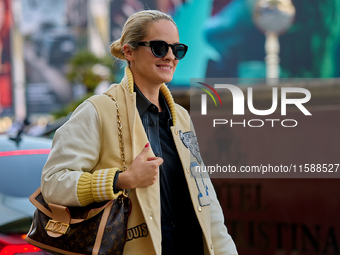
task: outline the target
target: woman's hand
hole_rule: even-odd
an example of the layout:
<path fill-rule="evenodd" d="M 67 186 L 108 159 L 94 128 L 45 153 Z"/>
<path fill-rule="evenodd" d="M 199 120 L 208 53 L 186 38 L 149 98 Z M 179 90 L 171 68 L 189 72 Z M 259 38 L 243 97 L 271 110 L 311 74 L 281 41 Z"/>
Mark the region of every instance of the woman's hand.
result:
<path fill-rule="evenodd" d="M 149 186 L 153 184 L 157 181 L 158 173 L 158 167 L 163 163 L 163 159 L 159 157 L 151 157 L 145 158 L 150 148 L 149 142 L 147 143 L 139 155 L 134 159 L 132 163 L 127 169 L 127 170 L 119 174 L 116 186 L 120 189 L 124 189 L 141 188 Z"/>

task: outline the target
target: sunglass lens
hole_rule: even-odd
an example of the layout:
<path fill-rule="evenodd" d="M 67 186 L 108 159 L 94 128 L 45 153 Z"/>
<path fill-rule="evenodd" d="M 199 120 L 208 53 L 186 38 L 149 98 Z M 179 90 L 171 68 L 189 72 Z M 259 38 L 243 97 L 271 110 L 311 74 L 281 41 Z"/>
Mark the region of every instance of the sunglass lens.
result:
<path fill-rule="evenodd" d="M 153 50 L 154 54 L 158 57 L 162 57 L 166 55 L 168 50 L 168 46 L 169 47 L 166 42 L 162 41 L 155 41 L 153 45 Z"/>
<path fill-rule="evenodd" d="M 187 50 L 186 49 L 185 45 L 179 44 L 178 43 L 175 47 L 175 50 L 174 55 L 175 55 L 177 59 L 182 59 L 185 55 Z"/>

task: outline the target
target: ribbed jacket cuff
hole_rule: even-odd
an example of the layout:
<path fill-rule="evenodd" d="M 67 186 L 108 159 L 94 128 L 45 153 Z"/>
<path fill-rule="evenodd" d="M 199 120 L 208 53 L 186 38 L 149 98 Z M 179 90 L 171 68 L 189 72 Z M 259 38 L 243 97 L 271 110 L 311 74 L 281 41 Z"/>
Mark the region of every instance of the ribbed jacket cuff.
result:
<path fill-rule="evenodd" d="M 113 169 L 108 169 L 98 170 L 93 173 L 92 182 L 91 186 L 93 199 L 97 202 L 100 202 L 114 199 L 119 196 L 117 195 L 119 194 L 114 194 L 113 189 L 113 185 L 114 179 L 116 172 L 120 169 L 116 168 L 111 168 Z"/>
<path fill-rule="evenodd" d="M 91 186 L 92 180 L 92 174 L 88 173 L 83 173 L 80 177 L 78 181 L 77 188 L 77 194 L 79 202 L 82 205 L 80 206 L 85 206 L 94 202 L 95 202 L 93 198 Z"/>
<path fill-rule="evenodd" d="M 110 169 L 96 170 L 93 174 L 87 173 L 83 173 L 80 177 L 77 187 L 77 194 L 79 202 L 83 207 L 94 202 L 99 202 L 116 199 L 120 194 L 120 193 L 113 194 L 113 183 L 116 172 L 120 169 L 117 168 Z"/>

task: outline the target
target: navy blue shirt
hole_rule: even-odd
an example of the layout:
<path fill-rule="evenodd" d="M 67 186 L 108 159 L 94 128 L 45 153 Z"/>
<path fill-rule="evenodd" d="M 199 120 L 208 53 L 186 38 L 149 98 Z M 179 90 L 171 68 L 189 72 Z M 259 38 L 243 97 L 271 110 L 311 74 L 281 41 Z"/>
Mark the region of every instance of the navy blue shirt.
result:
<path fill-rule="evenodd" d="M 193 208 L 183 169 L 170 129 L 173 124 L 170 110 L 161 92 L 158 100 L 163 111 L 160 113 L 158 107 L 150 102 L 141 92 L 135 84 L 134 88 L 136 93 L 137 107 L 140 116 L 146 133 L 155 156 L 163 158 L 164 162 L 159 168 L 160 180 L 161 212 L 162 244 L 162 255 L 173 254 L 179 255 L 182 254 L 203 254 L 203 245 L 202 232 Z"/>

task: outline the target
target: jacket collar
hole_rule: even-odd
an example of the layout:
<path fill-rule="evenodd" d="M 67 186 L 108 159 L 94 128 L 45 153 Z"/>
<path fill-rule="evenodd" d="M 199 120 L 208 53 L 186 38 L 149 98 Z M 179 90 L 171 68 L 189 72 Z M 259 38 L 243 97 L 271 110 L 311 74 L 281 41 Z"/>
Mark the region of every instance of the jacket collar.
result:
<path fill-rule="evenodd" d="M 167 86 L 163 83 L 161 86 L 160 90 L 164 97 L 170 110 L 171 114 L 172 121 L 174 126 L 176 125 L 177 119 L 176 111 L 175 107 L 175 103 L 170 91 Z M 125 70 L 125 74 L 121 82 L 121 83 L 128 91 L 131 96 L 134 92 L 134 82 L 132 73 L 129 67 L 126 67 Z"/>

